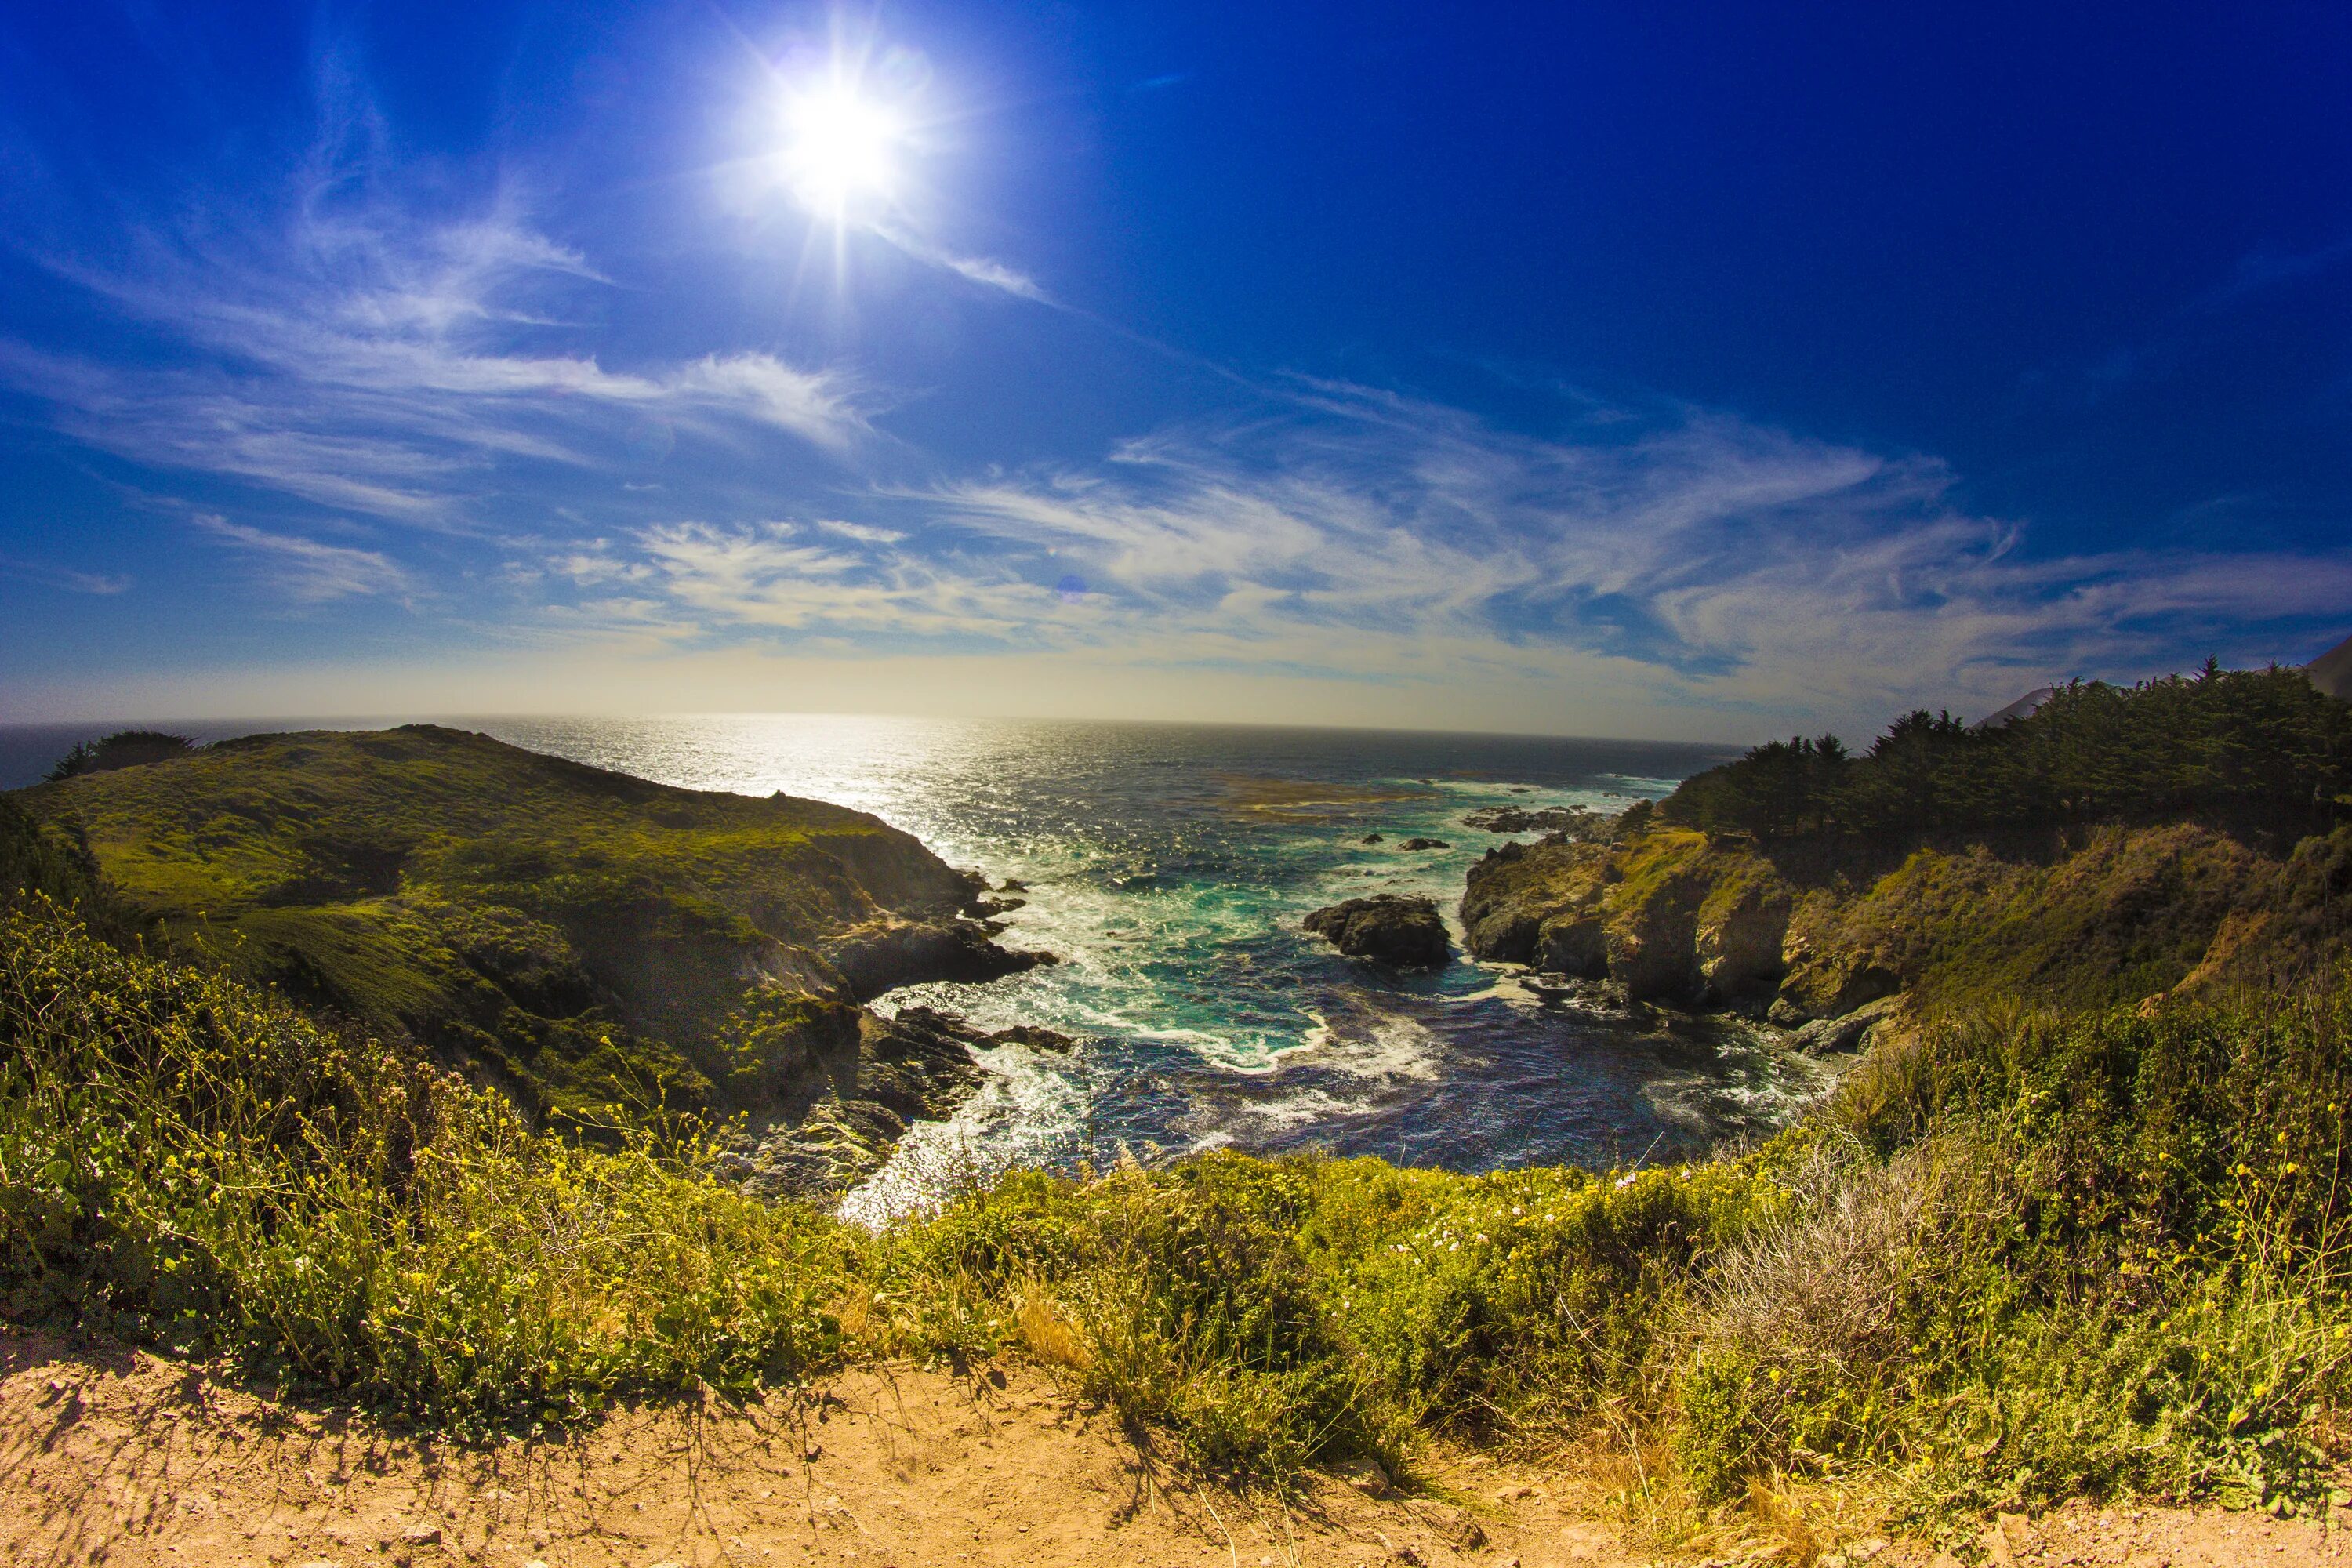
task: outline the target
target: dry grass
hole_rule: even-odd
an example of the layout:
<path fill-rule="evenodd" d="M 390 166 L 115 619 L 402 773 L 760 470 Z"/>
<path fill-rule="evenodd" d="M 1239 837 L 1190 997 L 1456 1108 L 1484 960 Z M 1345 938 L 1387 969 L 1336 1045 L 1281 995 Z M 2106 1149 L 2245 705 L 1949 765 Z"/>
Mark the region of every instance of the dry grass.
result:
<path fill-rule="evenodd" d="M 1884 1164 L 1872 1163 L 1851 1141 L 1822 1142 L 1793 1177 L 1803 1200 L 1790 1219 L 1769 1226 L 1724 1256 L 1694 1300 L 1689 1335 L 1701 1354 L 1727 1354 L 1775 1367 L 1782 1384 L 1806 1370 L 1857 1383 L 1875 1378 L 1905 1348 L 1901 1310 L 1905 1279 L 1913 1268 L 1923 1219 L 1944 1188 L 1954 1150 L 1941 1140 L 1917 1145 Z"/>
<path fill-rule="evenodd" d="M 1083 1372 L 1093 1366 L 1094 1357 L 1079 1330 L 1055 1298 L 1034 1279 L 1024 1282 L 1017 1293 L 1013 1325 L 1018 1342 L 1030 1356 L 1044 1364 Z"/>

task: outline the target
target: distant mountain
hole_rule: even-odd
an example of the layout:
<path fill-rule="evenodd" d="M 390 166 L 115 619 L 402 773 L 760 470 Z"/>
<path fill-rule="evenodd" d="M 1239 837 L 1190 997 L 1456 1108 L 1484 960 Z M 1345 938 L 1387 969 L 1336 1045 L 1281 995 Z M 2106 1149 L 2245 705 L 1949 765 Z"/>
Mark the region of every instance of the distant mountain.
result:
<path fill-rule="evenodd" d="M 2008 722 L 2031 717 L 2056 693 L 2053 687 L 2045 685 L 2031 691 L 1980 721 L 1977 728 L 1984 730 L 1996 729 Z"/>
<path fill-rule="evenodd" d="M 2305 672 L 2315 686 L 2337 699 L 2352 700 L 2352 638 L 2348 638 L 2305 667 Z"/>

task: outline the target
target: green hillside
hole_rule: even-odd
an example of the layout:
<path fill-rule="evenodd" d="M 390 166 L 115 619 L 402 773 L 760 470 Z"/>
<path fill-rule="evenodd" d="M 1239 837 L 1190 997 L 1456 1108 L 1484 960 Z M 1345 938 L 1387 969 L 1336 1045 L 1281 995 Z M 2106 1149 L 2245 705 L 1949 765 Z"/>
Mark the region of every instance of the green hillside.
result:
<path fill-rule="evenodd" d="M 406 1030 L 446 1055 L 487 1069 L 527 1107 L 598 1114 L 612 1101 L 730 1105 L 791 1078 L 793 1063 L 744 1058 L 803 1048 L 772 1027 L 741 1027 L 740 1008 L 755 988 L 847 1004 L 894 981 L 1016 964 L 958 910 L 974 901 L 977 883 L 873 816 L 817 802 L 678 790 L 434 726 L 374 732 L 322 731 L 248 737 L 142 765 L 79 773 L 19 792 L 16 802 L 43 829 L 49 861 L 86 861 L 102 885 L 107 916 L 176 953 L 226 968 L 377 1028 Z"/>
<path fill-rule="evenodd" d="M 2180 994 L 2273 993 L 2327 977 L 2352 940 L 2352 708 L 2318 691 L 2296 670 L 2206 673 L 2126 689 L 2081 683 L 2058 690 L 2032 715 L 1988 731 L 1922 712 L 1902 718 L 1865 752 L 1853 753 L 1833 736 L 1772 743 L 1688 780 L 1654 810 L 1636 807 L 1611 829 L 1504 848 L 1473 869 L 1462 911 L 1473 954 L 1620 984 L 1639 999 L 1767 1008 L 1789 1022 L 1839 1015 L 1898 991 L 1922 1007 L 1966 1008 L 2021 1001 L 2078 1011 Z"/>
<path fill-rule="evenodd" d="M 1370 1455 L 1409 1481 L 1431 1440 L 1622 1453 L 1642 1479 L 1625 1504 L 1667 1544 L 1748 1498 L 1831 1480 L 1847 1502 L 1950 1538 L 1971 1510 L 2153 1492 L 2326 1516 L 2352 1383 L 2345 1214 L 2347 993 L 2316 994 L 2253 1009 L 1973 1019 L 1882 1047 L 1805 1127 L 1711 1162 L 1637 1171 L 1507 1170 L 1476 1177 L 1360 1161 L 1209 1154 L 1160 1168 L 1012 1173 L 876 1234 L 798 1202 L 765 1203 L 716 1179 L 710 1144 L 647 1131 L 588 1143 L 542 1131 L 407 1049 L 331 1029 L 234 979 L 114 948 L 37 900 L 0 914 L 0 1315 L 94 1328 L 187 1353 L 236 1352 L 263 1373 L 336 1389 L 469 1433 L 582 1418 L 633 1395 L 745 1396 L 853 1361 L 1026 1354 L 1203 1465 L 1281 1486 L 1299 1465 Z"/>

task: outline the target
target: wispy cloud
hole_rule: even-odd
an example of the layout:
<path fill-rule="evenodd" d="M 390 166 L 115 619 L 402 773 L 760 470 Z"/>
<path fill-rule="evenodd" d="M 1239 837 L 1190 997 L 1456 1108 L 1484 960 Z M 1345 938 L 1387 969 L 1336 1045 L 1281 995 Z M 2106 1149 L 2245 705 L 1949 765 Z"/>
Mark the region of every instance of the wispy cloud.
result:
<path fill-rule="evenodd" d="M 901 526 L 681 523 L 608 542 L 574 565 L 579 584 L 626 578 L 635 625 L 665 614 L 678 637 L 837 638 L 872 648 L 940 643 L 976 653 L 1055 653 L 1126 665 L 1251 670 L 1392 684 L 1402 693 L 1572 683 L 1613 700 L 1825 720 L 1874 719 L 1914 704 L 1991 708 L 2053 675 L 2134 675 L 2175 665 L 2258 627 L 2287 635 L 2352 603 L 2352 552 L 2237 556 L 2131 552 L 2042 557 L 2019 527 L 1958 510 L 1941 464 L 1804 439 L 1716 412 L 1608 408 L 1551 438 L 1506 433 L 1456 410 L 1344 384 L 1303 384 L 1277 415 L 1181 429 L 1127 444 L 1100 463 L 890 491 L 877 500 Z"/>
<path fill-rule="evenodd" d="M 1022 270 L 988 258 L 961 254 L 939 247 L 895 223 L 875 221 L 864 225 L 870 232 L 917 261 L 950 271 L 975 284 L 1041 304 L 1053 302 L 1040 283 Z"/>
<path fill-rule="evenodd" d="M 82 294 L 111 324 L 146 335 L 138 351 L 107 353 L 0 339 L 0 384 L 47 404 L 60 429 L 89 445 L 152 467 L 228 478 L 320 506 L 440 529 L 471 526 L 469 503 L 499 486 L 502 468 L 538 464 L 588 470 L 609 466 L 635 424 L 657 418 L 672 437 L 772 431 L 838 457 L 869 434 L 865 390 L 837 369 L 807 369 L 750 347 L 674 363 L 617 366 L 565 344 L 567 311 L 607 287 L 584 257 L 535 228 L 509 195 L 455 219 L 415 209 L 347 170 L 311 171 L 257 212 L 224 201 L 203 226 L 149 225 L 79 252 L 53 244 L 30 258 Z"/>
<path fill-rule="evenodd" d="M 313 603 L 362 595 L 397 595 L 412 589 L 410 574 L 381 552 L 256 529 L 211 513 L 199 513 L 193 520 L 194 526 L 208 537 L 247 554 L 272 587 L 292 601 Z"/>
<path fill-rule="evenodd" d="M 869 545 L 896 544 L 903 542 L 908 536 L 900 531 L 839 520 L 819 520 L 815 525 L 820 531 Z"/>
<path fill-rule="evenodd" d="M 131 587 L 132 579 L 125 574 L 98 574 L 0 554 L 0 574 L 44 586 L 83 595 L 111 595 L 125 592 Z"/>

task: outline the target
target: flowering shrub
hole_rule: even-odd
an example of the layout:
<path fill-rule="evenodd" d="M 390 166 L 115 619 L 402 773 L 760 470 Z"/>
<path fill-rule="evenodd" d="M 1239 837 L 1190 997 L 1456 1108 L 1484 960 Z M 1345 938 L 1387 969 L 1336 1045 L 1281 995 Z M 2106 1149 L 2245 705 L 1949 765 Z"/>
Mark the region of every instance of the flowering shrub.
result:
<path fill-rule="evenodd" d="M 1536 1168 L 1468 1176 L 1363 1161 L 1209 1154 L 1158 1169 L 1011 1173 L 876 1235 L 799 1205 L 761 1203 L 714 1179 L 712 1142 L 696 1122 L 615 1121 L 592 1141 L 529 1126 L 501 1095 L 226 978 L 110 945 L 39 900 L 0 915 L 0 1312 L 64 1317 L 181 1351 L 216 1347 L 459 1428 L 576 1417 L 632 1394 L 754 1391 L 856 1357 L 1026 1352 L 1213 1466 L 1262 1478 L 1360 1453 L 1407 1468 L 1423 1435 L 1550 1437 L 1597 1417 L 1665 1436 L 1694 1494 L 1737 1497 L 1752 1477 L 1870 1468 L 1898 1479 L 1921 1510 L 2037 1501 L 2072 1492 L 2169 1489 L 2294 1512 L 2323 1502 L 2352 1350 L 2342 1215 L 2348 1004 L 2327 994 L 2247 1012 L 1976 1020 L 1880 1052 L 1807 1127 L 1714 1163 L 1604 1173 Z"/>

